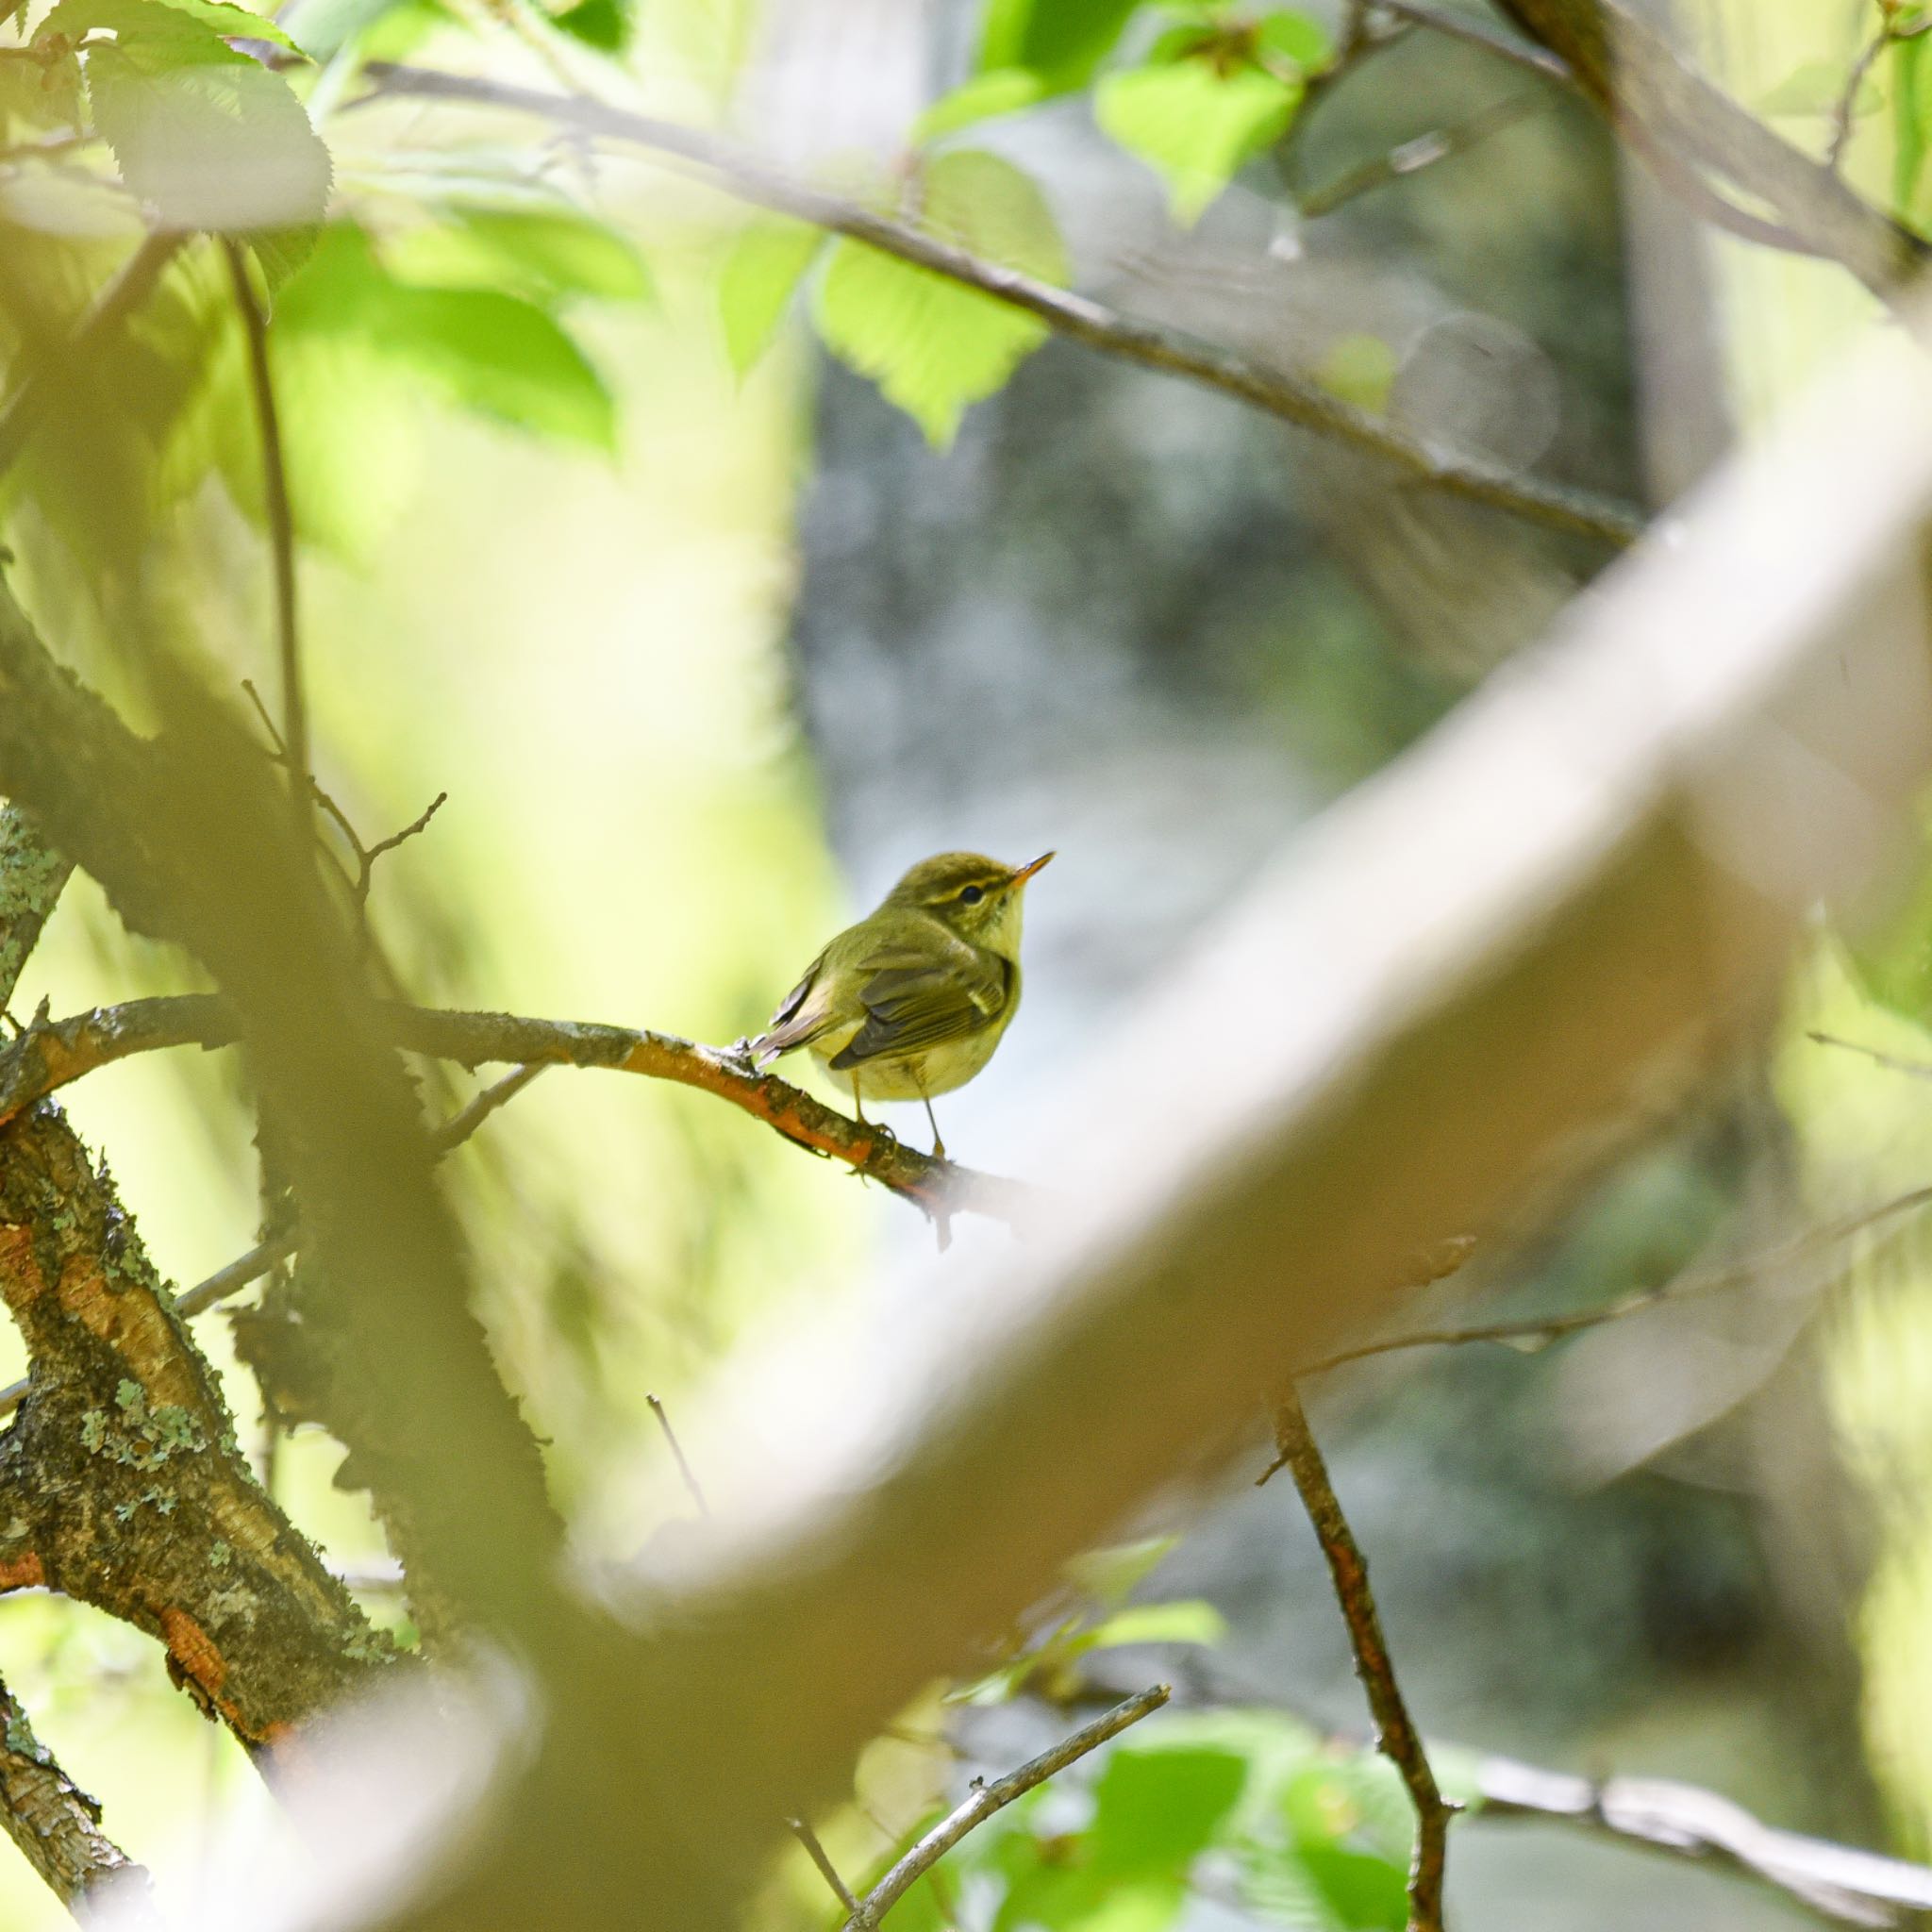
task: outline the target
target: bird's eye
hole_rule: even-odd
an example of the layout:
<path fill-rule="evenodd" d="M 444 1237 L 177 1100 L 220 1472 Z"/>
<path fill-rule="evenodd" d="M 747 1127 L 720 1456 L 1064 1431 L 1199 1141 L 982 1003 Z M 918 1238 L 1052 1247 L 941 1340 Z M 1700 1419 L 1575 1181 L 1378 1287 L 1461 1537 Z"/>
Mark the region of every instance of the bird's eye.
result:
<path fill-rule="evenodd" d="M 958 895 L 960 902 L 967 905 L 977 905 L 984 897 L 983 889 L 977 885 L 967 885 Z"/>

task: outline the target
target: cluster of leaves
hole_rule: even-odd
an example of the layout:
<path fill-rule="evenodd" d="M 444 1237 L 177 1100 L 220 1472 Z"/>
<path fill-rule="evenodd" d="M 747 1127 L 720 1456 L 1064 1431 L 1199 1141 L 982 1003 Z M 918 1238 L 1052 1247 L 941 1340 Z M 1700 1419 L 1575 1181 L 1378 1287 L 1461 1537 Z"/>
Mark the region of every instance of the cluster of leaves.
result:
<path fill-rule="evenodd" d="M 1294 1720 L 1268 1710 L 1161 1713 L 1132 1730 L 1096 1758 L 1025 1794 L 966 1837 L 939 1869 L 939 1879 L 922 1878 L 894 1908 L 891 1924 L 905 1932 L 935 1932 L 959 1922 L 947 1906 L 970 1907 L 971 1923 L 1008 1932 L 1168 1932 L 1197 1894 L 1232 1906 L 1252 1921 L 1321 1932 L 1396 1932 L 1407 1924 L 1406 1876 L 1413 1825 L 1407 1795 L 1391 1767 L 1377 1757 L 1334 1746 Z M 907 1838 L 908 1846 L 937 1820 L 928 1817 Z"/>
<path fill-rule="evenodd" d="M 1334 58 L 1326 30 L 1307 13 L 1214 4 L 1136 5 L 1134 0 L 991 0 L 972 76 L 924 112 L 908 130 L 906 161 L 876 199 L 879 208 L 972 254 L 1050 285 L 1068 280 L 1067 250 L 1041 189 L 1012 160 L 958 140 L 991 123 L 1088 90 L 1098 125 L 1161 176 L 1176 221 L 1192 223 L 1247 163 L 1287 135 L 1309 80 Z M 948 444 L 968 405 L 995 392 L 1048 332 L 1036 318 L 849 240 L 824 245 L 800 224 L 759 220 L 744 230 L 723 275 L 722 302 L 727 342 L 741 370 L 759 356 L 797 286 L 816 268 L 811 317 L 824 343 L 916 420 L 936 446 Z"/>

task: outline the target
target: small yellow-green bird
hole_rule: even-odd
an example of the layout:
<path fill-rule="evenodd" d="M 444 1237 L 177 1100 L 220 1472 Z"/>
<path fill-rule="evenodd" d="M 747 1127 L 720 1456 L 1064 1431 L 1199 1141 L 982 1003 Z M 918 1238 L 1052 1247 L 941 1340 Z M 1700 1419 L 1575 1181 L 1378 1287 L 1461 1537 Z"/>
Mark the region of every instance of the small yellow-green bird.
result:
<path fill-rule="evenodd" d="M 930 1099 L 964 1085 L 986 1066 L 1019 1005 L 1023 901 L 1025 885 L 1055 855 L 1052 851 L 1016 868 L 978 854 L 952 851 L 924 859 L 908 870 L 874 911 L 833 939 L 809 966 L 750 1050 L 758 1066 L 803 1045 L 830 1072 L 849 1080 L 859 1120 L 863 1099 L 924 1102 L 939 1158 L 946 1154 Z"/>

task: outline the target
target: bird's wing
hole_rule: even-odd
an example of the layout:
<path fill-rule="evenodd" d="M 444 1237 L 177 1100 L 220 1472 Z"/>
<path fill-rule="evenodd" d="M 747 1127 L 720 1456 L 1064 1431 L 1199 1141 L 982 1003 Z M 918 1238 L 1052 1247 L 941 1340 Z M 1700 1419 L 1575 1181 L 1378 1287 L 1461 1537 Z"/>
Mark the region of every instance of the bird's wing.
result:
<path fill-rule="evenodd" d="M 823 953 L 811 961 L 797 986 L 782 1000 L 763 1033 L 752 1045 L 753 1057 L 759 1065 L 809 1041 L 830 1023 L 829 1001 L 820 980 L 826 955 Z"/>
<path fill-rule="evenodd" d="M 1010 999 L 1012 967 L 997 954 L 955 940 L 942 952 L 893 947 L 870 956 L 860 965 L 868 974 L 859 995 L 867 1016 L 853 1039 L 827 1064 L 842 1072 L 868 1060 L 915 1053 L 963 1036 L 998 1018 Z"/>

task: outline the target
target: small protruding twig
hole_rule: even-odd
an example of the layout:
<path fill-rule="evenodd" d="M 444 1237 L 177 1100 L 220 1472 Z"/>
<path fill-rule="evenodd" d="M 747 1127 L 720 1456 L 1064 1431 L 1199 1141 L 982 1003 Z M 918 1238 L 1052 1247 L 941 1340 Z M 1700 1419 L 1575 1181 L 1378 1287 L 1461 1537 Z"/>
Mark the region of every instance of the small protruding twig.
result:
<path fill-rule="evenodd" d="M 1409 1903 L 1408 1932 L 1443 1932 L 1443 1894 L 1448 1823 L 1457 1807 L 1443 1798 L 1418 1732 L 1400 1691 L 1370 1585 L 1366 1561 L 1345 1518 L 1296 1394 L 1291 1386 L 1277 1407 L 1274 1424 L 1278 1455 L 1275 1466 L 1289 1468 L 1326 1559 L 1349 1635 L 1357 1674 L 1362 1684 L 1375 1726 L 1377 1749 L 1394 1765 L 1407 1790 L 1416 1814 L 1416 1831 L 1407 1888 Z"/>
<path fill-rule="evenodd" d="M 654 1393 L 648 1393 L 646 1399 L 671 1449 L 685 1485 L 701 1517 L 709 1520 L 711 1513 L 707 1498 L 684 1452 L 660 1398 Z"/>
<path fill-rule="evenodd" d="M 1419 135 L 1373 158 L 1344 172 L 1326 184 L 1300 192 L 1296 202 L 1303 216 L 1310 220 L 1328 215 L 1347 203 L 1374 190 L 1410 177 L 1441 161 L 1466 152 L 1524 117 L 1541 104 L 1534 94 L 1519 93 L 1504 97 L 1460 122 Z"/>
<path fill-rule="evenodd" d="M 843 1880 L 810 1825 L 801 1817 L 792 1817 L 785 1821 L 848 1914 L 854 1916 L 861 1910 L 859 1902 Z"/>
<path fill-rule="evenodd" d="M 1882 50 L 1897 36 L 1888 21 L 1854 61 L 1832 117 L 1832 132 L 1825 153 L 1825 165 L 1835 175 L 1839 173 L 1853 132 L 1853 125 L 1857 113 L 1857 99 L 1869 71 Z"/>
<path fill-rule="evenodd" d="M 223 239 L 238 313 L 242 319 L 261 451 L 263 491 L 274 576 L 276 638 L 282 688 L 283 718 L 281 737 L 289 769 L 291 795 L 300 825 L 307 827 L 309 816 L 310 755 L 297 619 L 294 525 L 287 466 L 269 355 L 268 318 L 252 284 L 244 244 L 232 238 Z"/>
<path fill-rule="evenodd" d="M 1888 1070 L 1922 1079 L 1932 1079 L 1932 1062 L 1912 1060 L 1872 1046 L 1823 1031 L 1811 1030 L 1806 1036 L 1815 1043 L 1834 1047 L 1860 1055 Z"/>
<path fill-rule="evenodd" d="M 873 1932 L 892 1906 L 933 1865 L 974 1828 L 1011 1802 L 1165 1705 L 1171 1696 L 1170 1687 L 1161 1683 L 1126 1700 L 1008 1774 L 989 1783 L 976 1783 L 968 1797 L 897 1860 L 850 1914 L 843 1932 Z"/>

